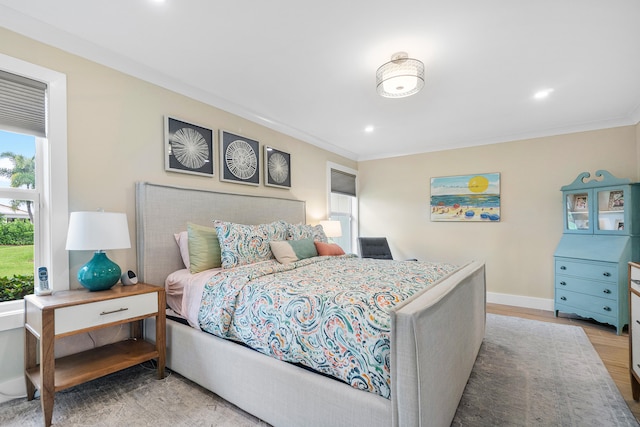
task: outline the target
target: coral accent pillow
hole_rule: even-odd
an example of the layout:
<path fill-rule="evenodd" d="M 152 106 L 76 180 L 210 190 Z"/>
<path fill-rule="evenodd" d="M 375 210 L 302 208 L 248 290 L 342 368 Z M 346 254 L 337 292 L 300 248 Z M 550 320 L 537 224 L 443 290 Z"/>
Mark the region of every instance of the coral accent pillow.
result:
<path fill-rule="evenodd" d="M 344 250 L 337 244 L 333 243 L 332 244 L 328 243 L 320 242 L 316 241 L 314 243 L 319 256 L 336 256 L 345 254 Z"/>

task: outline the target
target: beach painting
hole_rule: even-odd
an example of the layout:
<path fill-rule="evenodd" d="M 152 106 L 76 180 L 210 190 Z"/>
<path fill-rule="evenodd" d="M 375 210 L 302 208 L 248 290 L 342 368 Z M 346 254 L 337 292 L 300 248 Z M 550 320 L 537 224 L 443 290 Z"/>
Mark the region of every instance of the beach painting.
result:
<path fill-rule="evenodd" d="M 500 222 L 500 173 L 490 173 L 488 174 L 478 174 L 431 178 L 431 199 L 430 204 L 432 221 L 479 222 Z"/>

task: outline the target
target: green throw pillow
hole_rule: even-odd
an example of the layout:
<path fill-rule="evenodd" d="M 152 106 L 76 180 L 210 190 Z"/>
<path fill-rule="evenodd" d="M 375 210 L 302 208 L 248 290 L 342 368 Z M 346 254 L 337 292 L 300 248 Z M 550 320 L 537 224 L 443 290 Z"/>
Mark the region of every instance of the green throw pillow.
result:
<path fill-rule="evenodd" d="M 189 222 L 187 225 L 189 255 L 190 265 L 190 272 L 194 274 L 209 269 L 221 267 L 221 253 L 220 246 L 216 230 L 213 228 L 197 225 Z"/>

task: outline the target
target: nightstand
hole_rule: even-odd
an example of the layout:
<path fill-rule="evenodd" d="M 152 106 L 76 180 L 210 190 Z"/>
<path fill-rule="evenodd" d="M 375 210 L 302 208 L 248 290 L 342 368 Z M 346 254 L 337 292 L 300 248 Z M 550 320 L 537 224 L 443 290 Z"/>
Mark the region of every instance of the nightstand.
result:
<path fill-rule="evenodd" d="M 143 284 L 128 286 L 117 285 L 106 291 L 90 292 L 84 289 L 57 292 L 48 296 L 27 295 L 25 299 L 25 372 L 28 400 L 32 400 L 36 389 L 40 390 L 40 397 L 46 427 L 51 425 L 55 392 L 101 377 L 152 359 L 157 359 L 157 379 L 164 378 L 165 358 L 165 290 L 161 287 Z M 130 324 L 131 339 L 114 343 L 57 359 L 54 355 L 56 339 L 67 336 L 91 331 L 120 324 Z M 157 326 L 155 344 L 145 340 L 142 335 L 142 320 L 151 317 L 156 317 Z M 39 342 L 40 365 L 36 363 Z"/>

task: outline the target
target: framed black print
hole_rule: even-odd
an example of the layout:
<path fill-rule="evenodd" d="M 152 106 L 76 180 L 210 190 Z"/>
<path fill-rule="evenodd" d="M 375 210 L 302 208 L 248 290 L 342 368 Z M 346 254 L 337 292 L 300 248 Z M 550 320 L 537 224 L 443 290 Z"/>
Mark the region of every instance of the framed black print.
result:
<path fill-rule="evenodd" d="M 165 170 L 173 172 L 185 173 L 212 177 L 214 173 L 214 134 L 213 130 L 178 119 L 166 116 L 164 133 L 165 139 L 164 147 L 165 149 Z"/>
<path fill-rule="evenodd" d="M 238 183 L 258 186 L 260 182 L 259 147 L 259 142 L 221 129 L 220 134 L 220 157 L 221 165 L 220 180 L 227 182 Z"/>
<path fill-rule="evenodd" d="M 291 158 L 290 154 L 265 145 L 264 154 L 264 165 L 265 175 L 264 180 L 265 186 L 269 186 L 290 189 L 291 187 Z"/>

